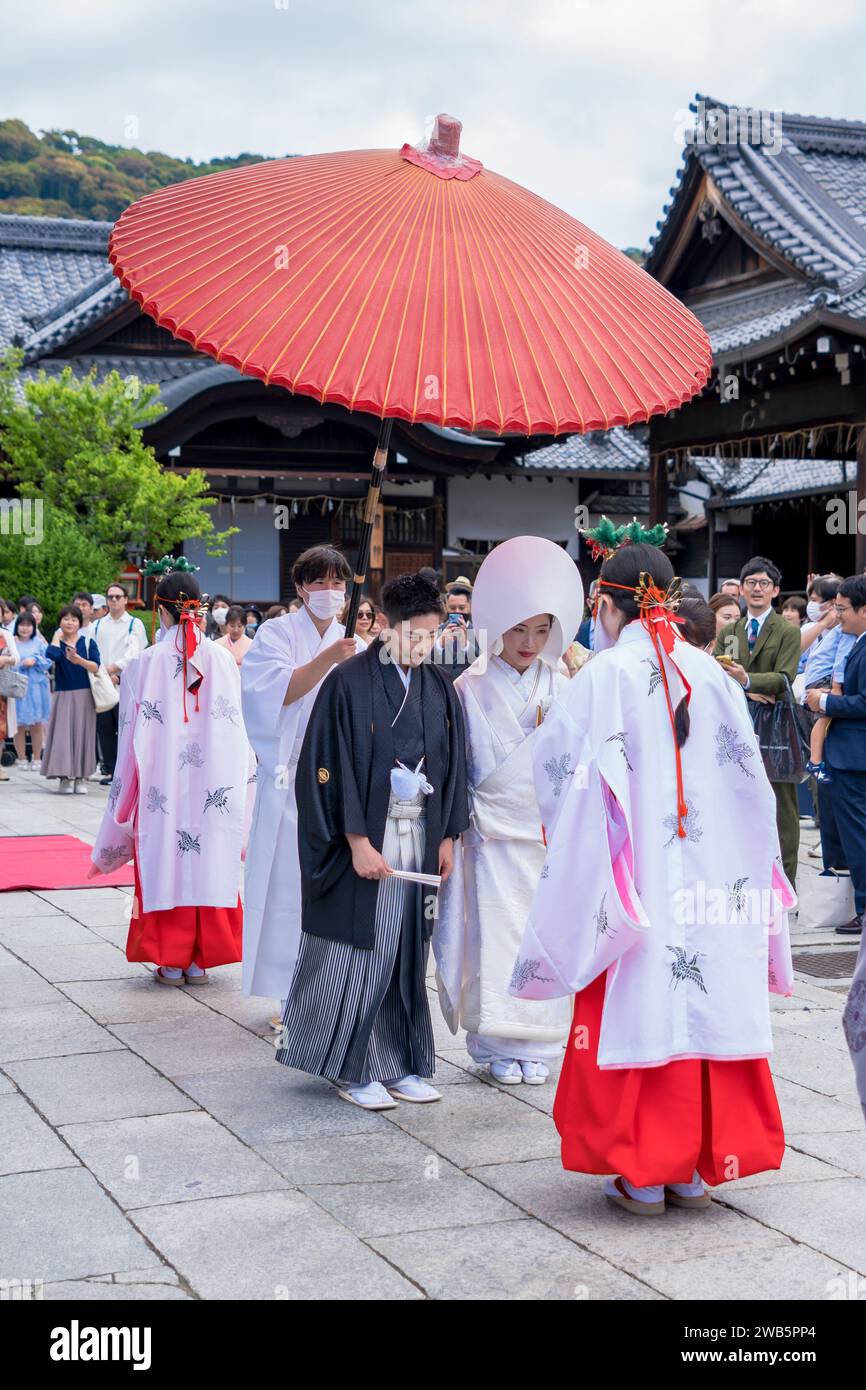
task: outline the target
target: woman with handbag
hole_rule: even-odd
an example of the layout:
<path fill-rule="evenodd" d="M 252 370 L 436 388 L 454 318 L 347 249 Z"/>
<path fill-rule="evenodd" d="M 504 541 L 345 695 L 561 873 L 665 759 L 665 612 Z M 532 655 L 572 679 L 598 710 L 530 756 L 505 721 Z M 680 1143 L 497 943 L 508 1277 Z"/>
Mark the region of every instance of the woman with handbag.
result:
<path fill-rule="evenodd" d="M 47 778 L 59 778 L 59 794 L 87 794 L 86 780 L 94 772 L 96 764 L 96 707 L 89 677 L 99 670 L 100 658 L 96 642 L 79 634 L 84 621 L 77 605 L 66 605 L 59 614 L 60 642 L 46 646 L 44 657 L 55 665 L 55 692 L 40 774 Z"/>
<path fill-rule="evenodd" d="M 44 654 L 47 643 L 38 631 L 37 622 L 32 611 L 25 609 L 17 617 L 14 625 L 19 661 L 18 673 L 24 678 L 27 687 L 14 701 L 18 727 L 14 735 L 19 770 L 26 770 L 28 766 L 26 758 L 26 733 L 30 734 L 32 757 L 29 767 L 33 771 L 39 772 L 46 728 L 50 718 L 51 698 L 48 675 L 52 666 Z"/>

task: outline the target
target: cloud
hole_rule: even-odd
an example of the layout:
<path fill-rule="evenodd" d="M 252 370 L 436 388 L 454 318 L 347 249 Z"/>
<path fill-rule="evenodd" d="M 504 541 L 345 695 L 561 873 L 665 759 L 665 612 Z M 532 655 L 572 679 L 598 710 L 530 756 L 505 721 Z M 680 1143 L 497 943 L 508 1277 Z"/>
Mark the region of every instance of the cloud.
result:
<path fill-rule="evenodd" d="M 6 116 L 19 116 L 35 129 L 73 128 L 111 143 L 125 143 L 128 117 L 138 119 L 138 146 L 197 159 L 252 150 L 272 155 L 398 145 L 421 138 L 425 117 L 443 109 L 463 119 L 465 151 L 559 205 L 619 246 L 647 243 L 678 167 L 677 125 L 697 89 L 729 102 L 852 118 L 866 118 L 861 76 L 866 10 L 855 0 L 763 0 L 731 0 L 704 6 L 673 0 L 439 0 L 434 6 L 417 0 L 102 0 L 42 0 L 38 6 L 7 6 L 0 83 Z"/>

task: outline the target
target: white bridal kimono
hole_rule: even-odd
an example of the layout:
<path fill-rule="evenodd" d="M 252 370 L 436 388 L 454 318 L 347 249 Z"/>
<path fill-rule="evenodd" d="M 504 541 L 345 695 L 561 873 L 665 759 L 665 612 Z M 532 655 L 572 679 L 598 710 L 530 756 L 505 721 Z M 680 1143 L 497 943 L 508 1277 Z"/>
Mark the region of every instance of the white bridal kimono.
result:
<path fill-rule="evenodd" d="M 510 976 L 545 858 L 541 816 L 533 782 L 532 753 L 540 717 L 567 688 L 569 682 L 539 658 L 522 675 L 497 656 L 486 663 L 477 660 L 454 684 L 464 712 L 471 825 L 456 847 L 454 872 L 440 893 L 439 913 L 433 938 L 440 1003 L 451 1032 L 467 1028 L 467 1048 L 477 1062 L 505 1059 L 537 1060 L 558 1056 L 569 1025 L 570 1006 L 567 998 L 544 1001 L 518 1000 L 508 994 Z"/>
<path fill-rule="evenodd" d="M 107 804 L 92 853 L 93 873 L 110 872 L 131 859 L 135 847 L 142 892 L 142 908 L 145 913 L 187 906 L 234 908 L 237 903 L 247 806 L 252 787 L 252 757 L 241 719 L 239 670 L 228 653 L 202 640 L 187 663 L 186 714 L 184 719 L 183 662 L 174 642 L 177 629 L 169 629 L 163 640 L 149 647 L 125 667 L 120 686 L 118 757 Z M 198 696 L 192 688 L 200 680 Z"/>
<path fill-rule="evenodd" d="M 244 723 L 259 763 L 254 810 L 245 873 L 242 993 L 284 1000 L 289 991 L 300 945 L 301 892 L 297 840 L 296 769 L 306 728 L 320 685 L 316 686 L 300 700 L 288 705 L 283 704 L 292 673 L 344 635 L 345 628 L 334 620 L 321 638 L 305 607 L 260 625 L 241 669 Z M 356 638 L 358 652 L 366 650 L 363 640 Z"/>
<path fill-rule="evenodd" d="M 684 838 L 678 835 L 676 764 L 673 736 L 656 649 L 640 622 L 631 622 L 612 649 L 599 653 L 571 683 L 540 729 L 534 748 L 536 786 L 548 837 L 547 857 L 510 986 L 523 999 L 550 999 L 577 993 L 607 971 L 605 1002 L 598 1051 L 599 1068 L 649 1067 L 689 1058 L 721 1060 L 766 1058 L 772 1051 L 768 990 L 789 995 L 794 988 L 786 912 L 796 901 L 780 862 L 774 794 L 765 774 L 743 693 L 708 655 L 677 638 L 672 655 L 691 686 L 691 732 L 681 752 L 685 802 Z M 675 709 L 685 690 L 670 659 L 663 660 Z"/>

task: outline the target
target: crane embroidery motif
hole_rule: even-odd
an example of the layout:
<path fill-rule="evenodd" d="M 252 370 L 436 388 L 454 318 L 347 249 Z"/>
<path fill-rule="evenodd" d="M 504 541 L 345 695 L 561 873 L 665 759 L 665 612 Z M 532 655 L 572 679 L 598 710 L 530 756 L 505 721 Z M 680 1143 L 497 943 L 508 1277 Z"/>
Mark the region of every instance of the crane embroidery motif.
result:
<path fill-rule="evenodd" d="M 598 912 L 593 914 L 596 926 L 595 949 L 598 947 L 599 937 L 603 935 L 611 938 L 616 935 L 617 929 L 611 926 L 605 906 L 607 891 L 603 895 Z"/>
<path fill-rule="evenodd" d="M 201 848 L 200 843 L 200 836 L 194 836 L 190 833 L 184 830 L 180 830 L 175 832 L 178 838 L 178 855 L 194 852 L 200 855 Z"/>
<path fill-rule="evenodd" d="M 215 789 L 212 794 L 206 790 L 206 798 L 204 806 L 204 812 L 213 807 L 222 812 L 228 812 L 229 808 L 227 795 L 228 791 L 232 789 L 231 786 L 222 786 Z"/>
<path fill-rule="evenodd" d="M 643 663 L 648 664 L 650 668 L 649 685 L 647 693 L 650 697 L 662 682 L 663 679 L 661 671 L 657 663 L 650 658 L 642 658 Z"/>
<path fill-rule="evenodd" d="M 155 719 L 160 723 L 164 725 L 164 721 L 158 707 L 161 702 L 159 699 L 152 702 L 148 700 L 142 700 L 141 710 L 145 720 L 148 724 Z"/>
<path fill-rule="evenodd" d="M 728 912 L 734 914 L 736 919 L 739 920 L 741 913 L 745 912 L 748 905 L 748 893 L 744 886 L 748 881 L 748 876 L 735 880 L 733 884 L 726 883 L 728 894 Z"/>
<path fill-rule="evenodd" d="M 634 770 L 629 760 L 627 749 L 626 736 L 625 731 L 619 731 L 608 737 L 605 741 L 607 743 L 613 742 L 617 744 L 626 764 L 627 768 L 630 772 Z"/>
<path fill-rule="evenodd" d="M 681 980 L 689 981 L 697 984 L 702 993 L 708 994 L 701 971 L 697 964 L 698 960 L 703 953 L 695 952 L 689 960 L 683 948 L 668 945 L 665 947 L 675 955 L 675 959 L 671 964 L 672 975 L 670 983 L 675 989 Z"/>

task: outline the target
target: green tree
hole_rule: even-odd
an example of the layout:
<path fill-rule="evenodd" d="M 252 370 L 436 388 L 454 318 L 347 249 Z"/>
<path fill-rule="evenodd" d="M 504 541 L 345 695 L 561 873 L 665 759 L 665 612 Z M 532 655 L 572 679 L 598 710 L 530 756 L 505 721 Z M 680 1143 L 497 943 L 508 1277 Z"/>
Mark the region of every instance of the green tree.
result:
<path fill-rule="evenodd" d="M 12 526 L 12 513 L 7 512 L 0 537 L 0 593 L 13 604 L 22 593 L 36 594 L 45 610 L 44 632 L 50 638 L 60 609 L 78 588 L 102 593 L 117 577 L 121 567 L 116 556 L 90 538 L 72 515 L 60 509 L 43 505 L 40 531 L 28 538 Z"/>
<path fill-rule="evenodd" d="M 189 537 L 203 537 L 211 553 L 220 554 L 230 532 L 216 533 L 209 512 L 216 500 L 208 496 L 208 481 L 199 470 L 184 474 L 165 469 L 142 439 L 141 427 L 158 418 L 164 408 L 155 401 L 159 388 L 111 371 L 100 383 L 93 372 L 79 379 L 69 366 L 56 378 L 41 372 L 36 380 L 20 380 L 21 352 L 15 349 L 0 360 L 0 476 L 9 480 L 21 498 L 42 499 L 47 506 L 72 516 L 96 545 L 119 566 L 128 545 L 143 546 L 161 555 Z"/>

